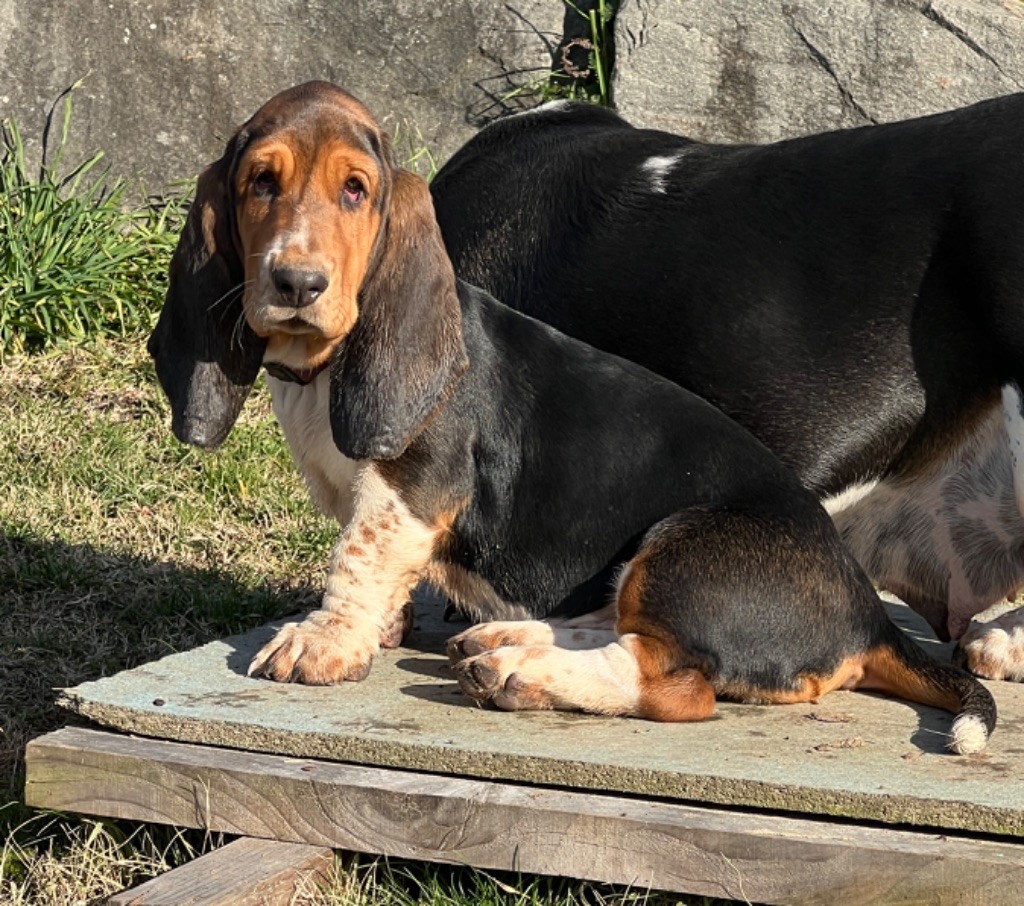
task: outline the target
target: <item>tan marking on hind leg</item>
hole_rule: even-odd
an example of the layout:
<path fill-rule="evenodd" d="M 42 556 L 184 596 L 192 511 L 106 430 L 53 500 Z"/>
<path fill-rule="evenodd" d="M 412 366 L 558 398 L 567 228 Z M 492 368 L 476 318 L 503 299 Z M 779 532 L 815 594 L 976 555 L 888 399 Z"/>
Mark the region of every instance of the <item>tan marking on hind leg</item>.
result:
<path fill-rule="evenodd" d="M 248 674 L 276 680 L 322 685 L 365 678 L 382 640 L 393 641 L 397 622 L 413 588 L 430 559 L 442 527 L 429 526 L 417 520 L 372 465 L 364 468 L 357 483 L 355 514 L 333 551 L 327 586 L 321 609 L 310 614 L 302 623 L 287 623 L 253 660 Z"/>
<path fill-rule="evenodd" d="M 665 722 L 676 722 L 704 720 L 714 712 L 716 696 L 712 685 L 700 671 L 692 667 L 679 667 L 679 652 L 674 643 L 667 643 L 661 639 L 629 633 L 620 638 L 620 644 L 630 650 L 636 660 L 640 676 L 638 683 L 639 697 L 637 715 L 647 719 Z"/>
<path fill-rule="evenodd" d="M 683 653 L 674 637 L 666 637 L 665 631 L 650 623 L 645 612 L 645 599 L 648 573 L 652 556 L 664 539 L 657 528 L 648 533 L 641 550 L 621 571 L 618 578 L 616 593 L 617 630 L 620 634 L 619 642 L 633 655 L 639 672 L 637 715 L 648 719 L 668 722 L 702 720 L 714 713 L 716 697 L 714 689 L 706 676 L 694 666 L 695 659 Z"/>
<path fill-rule="evenodd" d="M 863 655 L 856 655 L 841 662 L 833 674 L 827 675 L 803 674 L 795 678 L 793 688 L 785 689 L 768 689 L 741 684 L 724 685 L 718 689 L 720 697 L 740 702 L 770 705 L 775 704 L 817 703 L 822 697 L 836 690 L 858 688 L 864 677 Z"/>

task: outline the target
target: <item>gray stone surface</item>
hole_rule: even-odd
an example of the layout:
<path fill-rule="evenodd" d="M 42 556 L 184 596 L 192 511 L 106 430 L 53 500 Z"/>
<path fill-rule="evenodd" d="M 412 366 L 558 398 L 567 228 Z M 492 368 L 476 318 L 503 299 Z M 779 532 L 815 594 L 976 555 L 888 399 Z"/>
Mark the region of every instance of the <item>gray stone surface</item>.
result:
<path fill-rule="evenodd" d="M 729 142 L 767 141 L 814 132 L 906 118 L 941 111 L 1024 89 L 1024 4 L 1017 0 L 690 0 L 623 0 L 616 21 L 616 71 L 612 83 L 618 110 L 635 123 L 682 133 L 698 139 Z"/>
<path fill-rule="evenodd" d="M 84 78 L 75 96 L 77 110 L 68 162 L 102 148 L 116 174 L 141 176 L 151 190 L 190 176 L 219 153 L 230 131 L 275 91 L 310 78 L 332 79 L 362 98 L 391 129 L 417 130 L 440 163 L 482 124 L 498 114 L 536 102 L 508 96 L 518 86 L 544 76 L 563 29 L 564 0 L 437 0 L 428 4 L 401 0 L 264 0 L 235 4 L 180 0 L 81 0 L 43 3 L 9 0 L 0 4 L 0 117 L 16 116 L 36 160 L 47 111 L 63 90 Z M 635 122 L 711 140 L 760 141 L 947 109 L 1024 87 L 1024 2 L 1009 0 L 622 0 L 615 28 L 617 54 L 612 90 L 619 110 Z"/>
<path fill-rule="evenodd" d="M 420 612 L 410 646 L 380 655 L 367 681 L 326 688 L 311 688 L 246 678 L 244 669 L 274 628 L 267 627 L 66 691 L 61 702 L 76 713 L 108 727 L 144 735 L 302 757 L 311 757 L 443 773 L 881 821 L 1024 835 L 1024 686 L 990 683 L 1000 709 L 1000 724 L 985 754 L 958 758 L 942 751 L 949 715 L 932 709 L 860 693 L 833 693 L 816 705 L 762 707 L 724 704 L 710 721 L 692 724 L 664 724 L 561 713 L 507 713 L 479 707 L 460 691 L 440 650 L 444 638 L 455 630 Z M 928 634 L 921 621 L 903 606 L 893 611 L 920 636 Z"/>
<path fill-rule="evenodd" d="M 84 85 L 75 93 L 76 115 L 68 161 L 81 160 L 85 153 L 103 149 L 117 174 L 140 174 L 152 189 L 191 175 L 220 153 L 230 132 L 273 93 L 314 77 L 335 81 L 362 99 L 392 130 L 407 123 L 419 130 L 427 146 L 443 159 L 473 133 L 475 125 L 499 113 L 501 96 L 550 69 L 551 51 L 562 33 L 563 0 L 432 0 L 428 3 L 388 0 L 261 0 L 233 3 L 200 0 L 83 0 L 55 2 L 0 1 L 0 117 L 16 116 L 35 155 L 48 109 L 62 90 L 84 77 Z"/>

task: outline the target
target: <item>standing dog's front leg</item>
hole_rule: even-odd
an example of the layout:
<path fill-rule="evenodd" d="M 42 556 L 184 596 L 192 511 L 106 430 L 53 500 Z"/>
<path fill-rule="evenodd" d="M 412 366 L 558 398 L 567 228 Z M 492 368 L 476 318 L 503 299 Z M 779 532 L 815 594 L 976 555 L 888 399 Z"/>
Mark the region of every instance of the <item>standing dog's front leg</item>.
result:
<path fill-rule="evenodd" d="M 254 659 L 248 671 L 251 676 L 316 685 L 325 685 L 365 678 L 383 639 L 387 645 L 412 590 L 430 559 L 440 529 L 426 525 L 414 517 L 396 493 L 372 466 L 366 467 L 357 479 L 354 515 L 333 552 L 322 608 L 309 614 L 303 622 L 286 624 Z"/>

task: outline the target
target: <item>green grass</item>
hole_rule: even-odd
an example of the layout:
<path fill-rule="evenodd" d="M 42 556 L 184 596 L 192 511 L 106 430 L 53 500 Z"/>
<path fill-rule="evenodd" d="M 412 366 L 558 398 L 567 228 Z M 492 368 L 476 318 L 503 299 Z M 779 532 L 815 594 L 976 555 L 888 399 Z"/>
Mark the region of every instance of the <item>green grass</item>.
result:
<path fill-rule="evenodd" d="M 555 71 L 542 91 L 546 99 L 562 98 L 589 101 L 606 106 L 611 106 L 610 76 L 614 53 L 613 38 L 613 22 L 619 0 L 596 0 L 596 3 L 580 6 L 571 0 L 563 0 L 567 7 L 584 20 L 588 36 L 574 39 L 571 43 L 586 51 L 587 62 L 585 67 L 573 66 L 568 57 L 563 58 L 564 69 Z"/>
<path fill-rule="evenodd" d="M 73 88 L 64 97 L 56 141 L 50 157 L 35 175 L 29 171 L 20 129 L 14 120 L 0 121 L 0 360 L 10 354 L 40 350 L 66 341 L 80 342 L 91 336 L 127 336 L 150 328 L 165 291 L 165 277 L 184 211 L 183 198 L 177 194 L 154 204 L 127 206 L 128 183 L 112 179 L 102 167 L 101 151 L 69 167 L 63 159 L 72 117 Z"/>
<path fill-rule="evenodd" d="M 135 343 L 105 343 L 46 357 L 11 357 L 4 366 L 0 386 L 0 473 L 6 477 L 0 496 L 0 722 L 0 785 L 11 796 L 20 781 L 19 753 L 27 737 L 53 726 L 60 718 L 51 705 L 52 689 L 102 675 L 251 626 L 314 601 L 336 526 L 314 512 L 262 392 L 253 400 L 223 449 L 212 456 L 180 445 L 168 432 L 166 410 L 140 340 Z"/>

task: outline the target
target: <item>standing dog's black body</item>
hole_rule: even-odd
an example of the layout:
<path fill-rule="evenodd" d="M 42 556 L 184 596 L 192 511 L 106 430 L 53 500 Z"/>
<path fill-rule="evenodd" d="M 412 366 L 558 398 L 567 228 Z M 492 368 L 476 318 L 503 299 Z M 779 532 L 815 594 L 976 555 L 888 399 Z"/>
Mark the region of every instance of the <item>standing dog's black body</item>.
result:
<path fill-rule="evenodd" d="M 441 170 L 432 185 L 438 219 L 457 273 L 516 308 L 603 349 L 642 363 L 713 402 L 756 434 L 816 492 L 825 494 L 898 465 L 962 419 L 963 411 L 1007 382 L 1024 376 L 1024 94 L 925 119 L 802 138 L 765 146 L 717 146 L 632 127 L 608 110 L 581 104 L 505 119 L 483 130 Z M 659 176 L 643 166 L 652 156 L 679 158 Z"/>

